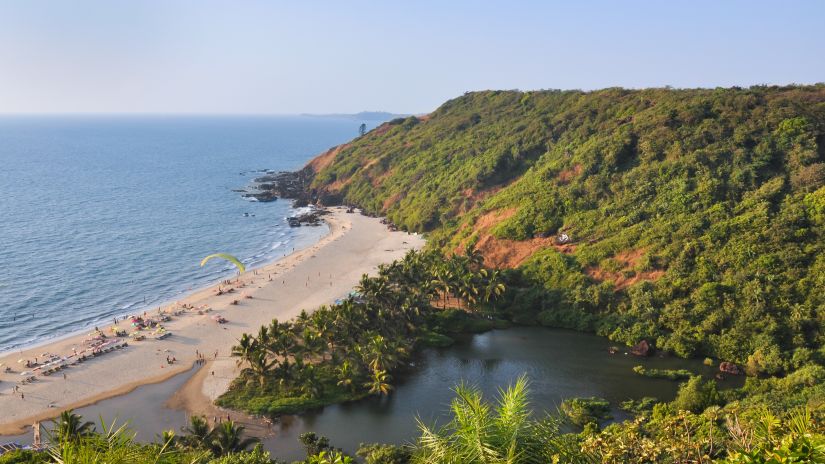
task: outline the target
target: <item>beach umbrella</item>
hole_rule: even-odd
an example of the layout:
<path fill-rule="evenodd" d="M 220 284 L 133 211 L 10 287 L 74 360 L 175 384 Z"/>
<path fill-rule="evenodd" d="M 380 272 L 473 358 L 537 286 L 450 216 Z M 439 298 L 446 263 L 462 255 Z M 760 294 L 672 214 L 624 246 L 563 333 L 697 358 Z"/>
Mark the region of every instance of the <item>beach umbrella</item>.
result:
<path fill-rule="evenodd" d="M 234 264 L 239 271 L 239 273 L 243 273 L 245 271 L 245 267 L 242 262 L 235 257 L 229 254 L 225 253 L 217 253 L 206 256 L 201 262 L 200 265 L 202 267 L 210 260 L 214 258 L 221 258 L 229 261 Z"/>

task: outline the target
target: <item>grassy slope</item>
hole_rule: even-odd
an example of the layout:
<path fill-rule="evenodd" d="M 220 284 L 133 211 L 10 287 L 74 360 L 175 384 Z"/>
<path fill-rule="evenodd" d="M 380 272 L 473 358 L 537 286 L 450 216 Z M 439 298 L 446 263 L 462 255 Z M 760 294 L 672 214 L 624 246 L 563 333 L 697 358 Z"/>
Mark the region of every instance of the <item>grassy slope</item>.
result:
<path fill-rule="evenodd" d="M 510 311 L 515 319 L 596 331 L 628 344 L 646 338 L 683 356 L 703 354 L 744 363 L 765 373 L 789 370 L 821 355 L 825 314 L 825 85 L 801 87 L 694 90 L 651 89 L 638 91 L 611 89 L 593 92 L 532 92 L 498 91 L 470 93 L 445 103 L 429 116 L 392 121 L 335 150 L 335 154 L 315 163 L 314 191 L 326 202 L 348 202 L 384 215 L 408 230 L 429 232 L 432 245 L 450 250 L 475 242 L 492 265 L 519 268 L 511 273 Z M 562 230 L 572 236 L 573 245 L 557 246 L 551 237 Z"/>

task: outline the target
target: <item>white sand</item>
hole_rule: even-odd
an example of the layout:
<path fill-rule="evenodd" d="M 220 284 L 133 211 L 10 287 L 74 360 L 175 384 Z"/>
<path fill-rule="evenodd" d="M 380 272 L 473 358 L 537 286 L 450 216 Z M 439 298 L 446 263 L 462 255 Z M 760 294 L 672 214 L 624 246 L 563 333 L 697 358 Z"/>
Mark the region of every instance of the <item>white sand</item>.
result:
<path fill-rule="evenodd" d="M 196 358 L 196 350 L 210 358 L 208 375 L 203 375 L 202 391 L 207 398 L 215 398 L 223 392 L 236 374 L 235 359 L 230 357 L 230 349 L 244 332 L 255 333 L 262 324 L 267 324 L 274 318 L 287 321 L 303 309 L 310 310 L 346 296 L 357 283 L 363 273 L 372 273 L 378 265 L 402 257 L 409 249 L 420 248 L 425 243 L 421 237 L 401 232 L 391 232 L 377 219 L 347 213 L 336 207 L 326 219 L 331 232 L 317 244 L 255 271 L 247 271 L 239 280 L 246 285 L 229 294 L 215 295 L 217 286 L 197 292 L 178 301 L 196 306 L 207 305 L 214 311 L 201 315 L 191 311 L 164 324 L 174 334 L 167 339 L 130 342 L 130 347 L 108 353 L 49 376 L 38 375 L 35 382 L 19 387 L 26 399 L 12 389 L 21 380 L 20 371 L 25 369 L 17 359 L 31 359 L 47 352 L 65 356 L 72 354 L 72 347 L 81 347 L 85 334 L 0 357 L 0 363 L 13 368 L 16 372 L 0 374 L 0 434 L 15 434 L 35 421 L 55 417 L 62 410 L 84 406 L 100 400 L 128 392 L 140 385 L 162 381 L 191 367 Z M 216 314 L 222 314 L 230 323 L 218 325 L 211 317 Z M 166 356 L 174 356 L 178 361 L 173 365 L 167 365 Z M 230 305 L 237 298 L 239 305 Z"/>

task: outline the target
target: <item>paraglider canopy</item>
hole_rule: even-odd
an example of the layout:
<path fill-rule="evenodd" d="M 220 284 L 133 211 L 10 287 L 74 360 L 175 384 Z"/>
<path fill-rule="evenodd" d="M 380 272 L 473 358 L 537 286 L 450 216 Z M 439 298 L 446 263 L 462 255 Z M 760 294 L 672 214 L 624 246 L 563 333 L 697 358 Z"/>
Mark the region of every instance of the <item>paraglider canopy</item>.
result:
<path fill-rule="evenodd" d="M 239 273 L 245 272 L 245 267 L 242 262 L 235 257 L 229 254 L 225 253 L 216 253 L 207 256 L 201 261 L 200 266 L 204 266 L 208 261 L 214 258 L 220 258 L 224 259 L 233 263 L 239 271 Z"/>

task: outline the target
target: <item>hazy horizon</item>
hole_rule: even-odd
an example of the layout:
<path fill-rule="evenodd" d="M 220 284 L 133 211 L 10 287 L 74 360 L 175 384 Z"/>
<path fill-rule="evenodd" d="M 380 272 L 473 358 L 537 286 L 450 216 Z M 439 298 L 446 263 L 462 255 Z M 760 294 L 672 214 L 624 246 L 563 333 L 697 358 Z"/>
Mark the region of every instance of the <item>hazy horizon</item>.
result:
<path fill-rule="evenodd" d="M 778 6 L 770 2 L 669 2 L 639 1 L 628 3 L 597 1 L 574 5 L 561 2 L 516 1 L 503 5 L 428 1 L 405 5 L 362 2 L 310 5 L 258 1 L 228 2 L 215 0 L 122 2 L 100 0 L 19 2 L 0 0 L 0 113 L 9 115 L 38 114 L 250 115 L 350 114 L 371 110 L 413 115 L 426 113 L 466 91 L 519 89 L 524 90 L 672 87 L 679 88 L 812 84 L 825 81 L 825 61 L 815 58 L 825 52 L 825 34 L 821 34 L 825 2 L 797 1 Z"/>

